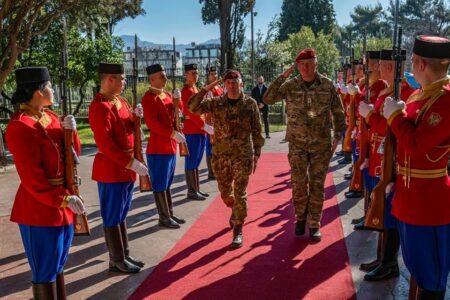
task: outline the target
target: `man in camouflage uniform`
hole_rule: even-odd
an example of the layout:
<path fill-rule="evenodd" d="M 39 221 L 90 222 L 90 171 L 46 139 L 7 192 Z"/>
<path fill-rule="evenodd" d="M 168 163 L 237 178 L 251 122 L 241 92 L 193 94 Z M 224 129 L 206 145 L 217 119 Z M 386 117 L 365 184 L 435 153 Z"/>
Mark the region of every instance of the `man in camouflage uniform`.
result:
<path fill-rule="evenodd" d="M 296 58 L 295 63 L 271 84 L 264 97 L 264 103 L 271 104 L 286 99 L 288 122 L 287 132 L 286 136 L 289 143 L 289 161 L 292 171 L 291 177 L 293 189 L 293 201 L 297 220 L 295 231 L 295 235 L 304 235 L 306 222 L 310 229 L 310 237 L 313 242 L 321 241 L 320 222 L 324 198 L 324 184 L 330 159 L 341 137 L 341 132 L 345 125 L 343 107 L 331 80 L 317 73 L 317 59 L 315 50 L 309 47 L 300 52 Z M 286 81 L 296 65 L 301 75 Z M 334 128 L 333 142 L 331 134 L 331 120 Z"/>
<path fill-rule="evenodd" d="M 246 190 L 250 174 L 255 171 L 256 166 L 264 141 L 262 134 L 260 115 L 256 101 L 250 97 L 243 94 L 241 87 L 241 77 L 238 71 L 228 70 L 224 77 L 225 86 L 227 93 L 221 96 L 203 99 L 205 95 L 219 82 L 218 80 L 206 86 L 189 100 L 188 106 L 190 111 L 197 114 L 211 113 L 214 123 L 215 142 L 212 155 L 212 166 L 222 198 L 225 204 L 232 209 L 230 224 L 233 228 L 233 240 L 231 246 L 235 248 L 241 247 L 243 242 L 242 227 L 247 215 L 247 195 Z"/>

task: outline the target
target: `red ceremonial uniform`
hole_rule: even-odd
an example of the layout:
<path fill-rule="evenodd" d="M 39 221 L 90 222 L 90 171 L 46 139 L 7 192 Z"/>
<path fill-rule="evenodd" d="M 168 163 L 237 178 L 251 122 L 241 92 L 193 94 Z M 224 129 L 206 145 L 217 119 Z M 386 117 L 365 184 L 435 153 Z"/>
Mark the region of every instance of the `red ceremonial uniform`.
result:
<path fill-rule="evenodd" d="M 190 98 L 194 95 L 198 93 L 197 87 L 193 86 L 192 87 L 185 85 L 181 91 L 181 97 L 183 108 L 183 112 L 185 119 L 183 130 L 183 134 L 205 134 L 205 131 L 203 129 L 205 122 L 202 116 L 194 114 L 188 110 L 188 102 Z"/>
<path fill-rule="evenodd" d="M 146 92 L 142 99 L 142 104 L 144 112 L 144 117 L 146 124 L 150 131 L 150 135 L 147 147 L 146 154 L 176 154 L 177 148 L 176 140 L 171 137 L 174 129 L 174 113 L 172 96 L 167 92 L 150 87 L 149 91 Z M 180 102 L 180 109 L 182 109 Z"/>
<path fill-rule="evenodd" d="M 44 109 L 43 114 L 22 103 L 20 110 L 13 115 L 6 129 L 6 139 L 7 145 L 13 156 L 17 171 L 21 181 L 15 199 L 11 214 L 11 221 L 32 226 L 61 226 L 73 223 L 73 212 L 63 204 L 63 197 L 71 194 L 64 186 L 64 132 L 57 115 L 48 109 Z M 77 153 L 80 154 L 80 143 L 78 135 L 74 134 L 74 147 Z"/>
<path fill-rule="evenodd" d="M 396 188 L 392 205 L 392 214 L 403 222 L 414 225 L 431 226 L 450 224 L 450 184 L 447 172 L 447 164 L 450 147 L 450 85 L 447 77 L 413 93 L 407 100 L 406 113 L 400 112 L 391 116 L 388 123 L 396 138 L 396 157 L 397 167 Z"/>
<path fill-rule="evenodd" d="M 382 170 L 382 165 L 383 151 L 379 151 L 380 146 L 386 135 L 387 121 L 382 115 L 382 109 L 385 99 L 393 95 L 393 87 L 389 87 L 381 91 L 375 103 L 375 111 L 371 113 L 366 117 L 366 121 L 370 127 L 370 142 L 369 151 L 370 155 L 369 170 L 369 175 L 380 177 Z M 407 99 L 414 91 L 405 80 L 402 80 L 401 85 L 400 99 Z"/>
<path fill-rule="evenodd" d="M 135 181 L 137 173 L 127 168 L 132 163 L 133 157 L 134 140 L 133 135 L 134 131 L 133 118 L 128 102 L 120 96 L 107 96 L 97 92 L 89 108 L 89 120 L 90 124 L 98 150 L 94 160 L 93 167 L 92 179 L 96 181 L 106 183 Z"/>
<path fill-rule="evenodd" d="M 356 148 L 359 153 L 360 146 L 360 142 L 359 144 L 360 138 L 360 127 L 361 117 L 359 114 L 359 106 L 360 102 L 364 100 L 365 92 L 365 82 L 364 78 L 363 78 L 358 81 L 358 85 L 360 90 L 360 93 L 358 93 L 354 96 L 355 108 L 356 125 L 355 126 L 356 130 L 356 134 L 355 138 L 357 142 L 356 144 Z"/>

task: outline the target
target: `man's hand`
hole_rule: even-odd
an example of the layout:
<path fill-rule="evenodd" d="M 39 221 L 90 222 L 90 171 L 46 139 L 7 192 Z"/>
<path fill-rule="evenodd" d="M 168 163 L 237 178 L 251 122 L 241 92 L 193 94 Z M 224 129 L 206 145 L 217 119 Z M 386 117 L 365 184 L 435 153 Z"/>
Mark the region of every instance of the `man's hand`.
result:
<path fill-rule="evenodd" d="M 258 105 L 259 109 L 260 109 L 264 108 L 264 104 L 263 103 L 259 103 Z"/>
<path fill-rule="evenodd" d="M 343 94 L 347 94 L 348 92 L 347 86 L 346 86 L 343 82 L 340 86 L 341 93 Z"/>
<path fill-rule="evenodd" d="M 351 95 L 356 95 L 357 93 L 361 93 L 361 92 L 358 85 L 353 84 L 349 84 L 347 88 L 348 89 L 348 93 Z"/>
<path fill-rule="evenodd" d="M 367 157 L 362 164 L 360 166 L 360 170 L 362 171 L 367 168 L 369 167 L 369 160 Z"/>
<path fill-rule="evenodd" d="M 359 114 L 364 118 L 366 118 L 369 113 L 373 111 L 374 111 L 374 105 L 372 104 L 368 104 L 362 101 L 359 105 Z"/>
<path fill-rule="evenodd" d="M 76 130 L 76 121 L 74 116 L 72 115 L 69 115 L 65 116 L 63 121 L 61 123 L 62 127 L 66 130 Z"/>
<path fill-rule="evenodd" d="M 283 72 L 282 75 L 284 78 L 288 78 L 292 73 L 294 69 L 296 64 L 293 64 L 293 65 Z"/>
<path fill-rule="evenodd" d="M 405 102 L 401 100 L 397 102 L 390 97 L 387 97 L 385 100 L 383 108 L 383 116 L 387 119 L 388 119 L 392 116 L 391 115 L 398 111 L 403 111 L 406 107 L 406 106 Z"/>
<path fill-rule="evenodd" d="M 214 87 L 221 82 L 221 79 L 219 79 L 203 87 L 203 89 L 207 92 L 211 91 L 213 88 Z"/>
<path fill-rule="evenodd" d="M 395 182 L 391 182 L 387 184 L 385 190 L 385 194 L 388 195 L 393 192 L 395 191 Z"/>
<path fill-rule="evenodd" d="M 176 87 L 173 91 L 172 95 L 173 99 L 180 99 L 181 97 L 181 93 L 179 89 L 177 88 Z"/>
<path fill-rule="evenodd" d="M 186 141 L 186 139 L 184 135 L 178 131 L 174 131 L 172 135 L 172 138 L 176 140 L 177 143 L 185 143 Z"/>
<path fill-rule="evenodd" d="M 255 156 L 253 156 L 253 166 L 252 173 L 254 174 L 256 170 L 257 164 L 259 157 Z"/>
<path fill-rule="evenodd" d="M 137 104 L 134 110 L 134 113 L 137 117 L 142 118 L 144 114 L 143 113 L 143 108 L 141 104 Z"/>
<path fill-rule="evenodd" d="M 130 169 L 137 173 L 139 176 L 143 176 L 148 175 L 148 168 L 142 163 L 139 160 L 135 159 L 134 159 L 130 167 Z"/>
<path fill-rule="evenodd" d="M 332 142 L 331 150 L 332 154 L 333 155 L 338 145 L 339 141 L 339 139 L 335 138 L 334 138 Z"/>
<path fill-rule="evenodd" d="M 352 130 L 351 137 L 354 141 L 355 140 L 357 136 L 357 134 L 358 132 L 356 127 Z"/>
<path fill-rule="evenodd" d="M 67 206 L 76 214 L 82 214 L 85 212 L 85 208 L 84 204 L 80 198 L 78 196 L 74 195 L 69 195 L 66 200 L 67 202 Z"/>
<path fill-rule="evenodd" d="M 205 123 L 203 129 L 204 131 L 210 135 L 213 135 L 214 134 L 214 130 L 213 126 L 210 125 Z"/>

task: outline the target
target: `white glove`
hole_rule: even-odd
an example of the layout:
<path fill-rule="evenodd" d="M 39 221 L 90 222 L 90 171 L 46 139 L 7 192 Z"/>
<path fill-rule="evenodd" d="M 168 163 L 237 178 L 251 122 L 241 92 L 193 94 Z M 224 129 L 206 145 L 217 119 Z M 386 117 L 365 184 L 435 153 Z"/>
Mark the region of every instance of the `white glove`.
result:
<path fill-rule="evenodd" d="M 357 128 L 356 127 L 352 130 L 351 137 L 352 139 L 356 139 L 357 133 Z"/>
<path fill-rule="evenodd" d="M 177 88 L 175 88 L 172 94 L 172 97 L 175 99 L 180 99 L 181 97 L 181 93 L 179 89 Z"/>
<path fill-rule="evenodd" d="M 130 169 L 137 173 L 139 176 L 143 176 L 148 175 L 148 168 L 142 163 L 139 160 L 135 159 L 134 159 L 131 165 Z"/>
<path fill-rule="evenodd" d="M 64 119 L 61 124 L 62 124 L 62 127 L 67 130 L 76 130 L 76 121 L 74 116 L 72 115 L 68 115 L 64 117 Z"/>
<path fill-rule="evenodd" d="M 395 182 L 391 182 L 389 183 L 388 183 L 385 189 L 385 192 L 386 196 L 395 191 Z"/>
<path fill-rule="evenodd" d="M 203 129 L 204 131 L 210 135 L 213 135 L 214 134 L 214 130 L 213 126 L 210 125 L 205 123 Z"/>
<path fill-rule="evenodd" d="M 341 84 L 340 87 L 341 93 L 343 94 L 347 94 L 348 92 L 347 86 L 345 84 Z"/>
<path fill-rule="evenodd" d="M 185 143 L 186 141 L 186 140 L 185 136 L 181 133 L 177 131 L 174 131 L 173 137 L 176 141 L 178 143 Z"/>
<path fill-rule="evenodd" d="M 135 115 L 140 118 L 142 118 L 144 114 L 143 112 L 143 108 L 141 104 L 137 104 L 135 109 L 134 110 Z"/>
<path fill-rule="evenodd" d="M 401 100 L 397 102 L 398 101 L 394 101 L 391 97 L 387 97 L 385 100 L 383 108 L 383 116 L 387 119 L 394 113 L 398 111 L 403 111 L 406 107 L 406 106 L 405 102 Z"/>
<path fill-rule="evenodd" d="M 362 171 L 367 168 L 368 168 L 369 164 L 369 160 L 367 157 L 362 164 L 360 166 L 360 170 Z"/>
<path fill-rule="evenodd" d="M 214 97 L 212 91 L 208 91 L 207 96 L 206 94 L 206 98 L 209 98 L 207 99 L 212 98 Z"/>
<path fill-rule="evenodd" d="M 67 206 L 76 214 L 82 214 L 85 212 L 85 208 L 84 204 L 80 198 L 78 196 L 74 195 L 71 195 L 67 197 Z"/>
<path fill-rule="evenodd" d="M 364 118 L 366 118 L 369 113 L 373 111 L 374 111 L 374 105 L 372 104 L 368 104 L 362 101 L 361 101 L 359 105 L 359 114 Z"/>
<path fill-rule="evenodd" d="M 360 90 L 358 85 L 350 84 L 349 84 L 347 88 L 348 89 L 348 93 L 351 95 L 356 95 L 354 94 L 360 93 Z"/>

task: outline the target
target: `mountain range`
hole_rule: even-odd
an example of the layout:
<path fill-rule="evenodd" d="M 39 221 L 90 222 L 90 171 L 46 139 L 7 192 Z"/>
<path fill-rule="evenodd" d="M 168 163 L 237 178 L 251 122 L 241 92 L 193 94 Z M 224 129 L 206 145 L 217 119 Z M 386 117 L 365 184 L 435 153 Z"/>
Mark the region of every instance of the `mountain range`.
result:
<path fill-rule="evenodd" d="M 159 49 L 171 50 L 173 46 L 171 45 L 173 44 L 159 44 L 151 42 L 140 40 L 138 36 L 138 47 L 156 48 Z M 120 37 L 124 42 L 124 50 L 127 50 L 128 48 L 133 49 L 134 47 L 134 36 L 130 35 L 121 35 Z M 186 49 L 192 47 L 192 45 L 190 44 L 176 44 L 176 50 L 179 51 L 184 54 Z M 220 44 L 220 39 L 218 38 L 216 39 L 211 39 L 199 44 L 199 45 L 206 44 Z"/>

